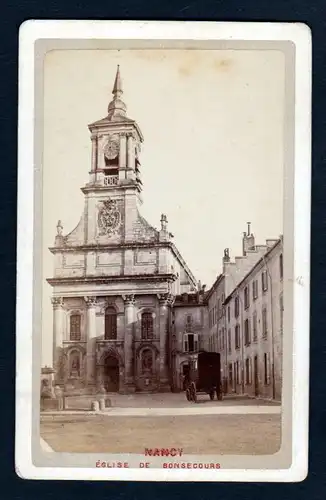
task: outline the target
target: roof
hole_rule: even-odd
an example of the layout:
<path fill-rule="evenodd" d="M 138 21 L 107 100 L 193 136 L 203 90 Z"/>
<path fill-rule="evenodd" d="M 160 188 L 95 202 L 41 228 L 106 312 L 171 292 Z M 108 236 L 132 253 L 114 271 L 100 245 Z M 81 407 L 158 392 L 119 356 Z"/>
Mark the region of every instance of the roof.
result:
<path fill-rule="evenodd" d="M 120 126 L 121 125 L 133 125 L 136 129 L 142 142 L 144 139 L 143 135 L 136 121 L 125 116 L 115 115 L 114 114 L 111 118 L 108 114 L 107 116 L 88 125 L 88 127 L 91 131 L 94 128 L 99 128 L 103 126 L 104 127 L 110 125 L 116 124 Z"/>
<path fill-rule="evenodd" d="M 182 307 L 203 306 L 205 305 L 204 300 L 204 293 L 194 292 L 192 293 L 185 293 L 177 295 L 175 298 L 174 306 L 178 307 Z"/>
<path fill-rule="evenodd" d="M 222 273 L 218 275 L 215 281 L 211 287 L 207 292 L 205 298 L 205 300 L 208 300 L 214 291 L 216 287 L 224 276 L 224 274 Z"/>
<path fill-rule="evenodd" d="M 226 299 L 225 298 L 224 305 L 225 305 L 230 301 L 235 291 L 241 287 L 242 285 L 254 270 L 259 267 L 259 266 L 271 253 L 278 245 L 282 243 L 282 238 L 278 239 L 274 245 L 269 248 L 269 249 L 256 263 L 248 272 L 232 291 Z"/>

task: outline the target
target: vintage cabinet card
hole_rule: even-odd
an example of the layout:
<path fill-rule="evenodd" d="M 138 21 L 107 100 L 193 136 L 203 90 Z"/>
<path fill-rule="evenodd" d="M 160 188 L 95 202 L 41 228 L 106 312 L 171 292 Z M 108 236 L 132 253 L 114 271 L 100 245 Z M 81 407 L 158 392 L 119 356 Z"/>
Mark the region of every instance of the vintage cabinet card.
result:
<path fill-rule="evenodd" d="M 299 481 L 307 474 L 309 313 L 311 40 L 308 27 L 298 24 L 168 22 L 28 21 L 20 28 L 17 331 L 16 471 L 23 478 L 176 481 Z"/>

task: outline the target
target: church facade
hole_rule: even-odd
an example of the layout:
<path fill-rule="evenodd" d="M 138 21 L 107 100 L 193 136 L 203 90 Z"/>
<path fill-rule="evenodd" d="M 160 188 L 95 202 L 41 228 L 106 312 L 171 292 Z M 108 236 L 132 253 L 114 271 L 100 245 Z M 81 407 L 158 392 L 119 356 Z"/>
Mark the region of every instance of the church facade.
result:
<path fill-rule="evenodd" d="M 54 276 L 47 280 L 53 288 L 52 300 L 53 308 L 53 363 L 56 384 L 92 391 L 104 386 L 107 391 L 131 392 L 138 391 L 156 392 L 170 390 L 176 383 L 176 373 L 179 369 L 173 356 L 173 307 L 176 298 L 188 293 L 198 296 L 196 280 L 173 242 L 173 235 L 168 231 L 166 215 L 161 215 L 159 231 L 152 226 L 141 216 L 142 190 L 140 155 L 143 136 L 137 122 L 128 117 L 124 101 L 119 66 L 113 88 L 113 97 L 108 106 L 107 117 L 89 125 L 92 147 L 92 155 L 88 183 L 82 187 L 84 198 L 84 209 L 77 227 L 68 234 L 64 234 L 62 222 L 58 222 L 54 246 L 50 250 L 54 257 Z"/>
<path fill-rule="evenodd" d="M 65 235 L 62 223 L 58 222 L 54 246 L 50 249 L 54 259 L 54 275 L 48 281 L 53 288 L 53 367 L 56 385 L 94 393 L 103 387 L 109 392 L 131 393 L 136 392 L 182 391 L 189 366 L 189 355 L 202 350 L 220 352 L 221 367 L 224 392 L 280 399 L 282 384 L 283 292 L 283 237 L 257 245 L 249 224 L 242 240 L 243 253 L 231 260 L 228 247 L 224 252 L 221 272 L 208 292 L 195 278 L 173 242 L 166 215 L 162 214 L 158 231 L 141 216 L 142 186 L 140 155 L 143 136 L 137 122 L 129 118 L 123 99 L 119 66 L 113 88 L 113 98 L 109 104 L 106 117 L 89 125 L 92 152 L 88 183 L 81 188 L 84 198 L 84 209 L 77 227 Z"/>

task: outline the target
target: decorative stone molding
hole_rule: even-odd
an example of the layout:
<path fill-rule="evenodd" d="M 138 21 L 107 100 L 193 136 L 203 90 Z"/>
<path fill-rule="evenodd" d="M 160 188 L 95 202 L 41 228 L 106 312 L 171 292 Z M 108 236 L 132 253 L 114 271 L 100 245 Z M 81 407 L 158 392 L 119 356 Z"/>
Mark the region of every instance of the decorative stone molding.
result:
<path fill-rule="evenodd" d="M 96 315 L 104 315 L 107 308 L 110 307 L 114 308 L 116 312 L 117 316 L 119 313 L 118 309 L 115 302 L 116 301 L 106 296 L 102 302 L 100 302 L 100 306 L 99 313 Z"/>
<path fill-rule="evenodd" d="M 125 306 L 134 306 L 135 304 L 135 298 L 134 294 L 131 294 L 123 296 L 123 301 L 124 299 Z"/>
<path fill-rule="evenodd" d="M 129 136 L 127 135 L 129 134 L 124 131 L 121 132 L 119 132 L 119 137 L 121 138 Z"/>
<path fill-rule="evenodd" d="M 174 301 L 174 297 L 172 294 L 168 293 L 163 293 L 165 294 L 158 294 L 158 297 L 160 306 L 170 306 L 172 305 Z"/>
<path fill-rule="evenodd" d="M 61 220 L 58 220 L 57 226 L 56 227 L 57 231 L 57 235 L 60 236 L 62 236 L 63 226 Z"/>
<path fill-rule="evenodd" d="M 120 231 L 122 221 L 122 217 L 117 200 L 108 199 L 102 202 L 98 210 L 98 222 L 99 236 L 104 235 L 111 236 L 116 234 Z"/>
<path fill-rule="evenodd" d="M 85 296 L 84 298 L 87 308 L 89 308 L 96 307 L 97 303 L 97 297 L 95 296 Z"/>
<path fill-rule="evenodd" d="M 73 351 L 77 351 L 82 354 L 82 356 L 86 355 L 86 350 L 82 343 L 69 343 L 65 348 L 65 352 L 68 357 Z"/>
<path fill-rule="evenodd" d="M 52 304 L 54 309 L 60 308 L 63 307 L 63 297 L 53 297 L 51 298 L 51 302 Z"/>
<path fill-rule="evenodd" d="M 97 362 L 97 366 L 102 365 L 104 365 L 105 361 L 106 358 L 111 357 L 115 358 L 118 362 L 119 363 L 119 367 L 124 367 L 125 363 L 124 362 L 124 358 L 118 350 L 113 347 L 106 348 L 108 347 L 103 345 L 104 351 L 98 355 Z"/>
<path fill-rule="evenodd" d="M 153 343 L 151 343 L 147 341 L 142 340 L 140 344 L 141 345 L 138 345 L 135 351 L 135 354 L 138 359 L 140 357 L 143 350 L 147 349 L 151 349 L 153 352 L 156 358 L 158 357 L 160 352 L 157 346 Z"/>

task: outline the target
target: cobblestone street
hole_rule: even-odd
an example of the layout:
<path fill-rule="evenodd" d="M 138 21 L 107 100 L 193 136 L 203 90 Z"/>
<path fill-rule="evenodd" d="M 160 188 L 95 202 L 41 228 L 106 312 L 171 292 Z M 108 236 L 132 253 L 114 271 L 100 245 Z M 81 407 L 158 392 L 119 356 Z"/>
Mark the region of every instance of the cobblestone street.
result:
<path fill-rule="evenodd" d="M 273 454 L 279 449 L 281 440 L 281 418 L 279 406 L 247 398 L 229 398 L 222 401 L 211 401 L 203 395 L 197 405 L 185 401 L 184 394 L 156 394 L 154 395 L 115 396 L 111 398 L 113 406 L 112 410 L 108 409 L 107 414 L 97 414 L 74 411 L 57 414 L 44 414 L 41 418 L 41 436 L 55 451 L 62 452 L 97 453 L 143 453 L 145 447 L 182 447 L 185 454 Z M 130 410 L 152 408 L 157 410 L 157 416 L 127 416 L 128 405 Z M 160 415 L 160 409 L 164 411 L 175 408 L 176 414 Z M 176 413 L 194 409 L 201 413 L 196 415 Z M 109 413 L 119 409 L 126 414 L 120 416 Z M 208 414 L 216 410 L 217 414 Z M 248 414 L 253 411 L 257 414 Z"/>
<path fill-rule="evenodd" d="M 41 436 L 56 452 L 103 453 L 135 453 L 144 454 L 144 447 L 176 447 L 183 448 L 185 454 L 271 454 L 276 452 L 280 446 L 281 432 L 280 428 L 281 420 L 279 415 L 251 415 L 187 416 L 135 417 L 113 417 L 98 415 L 88 417 L 83 415 L 67 415 L 41 421 Z"/>

